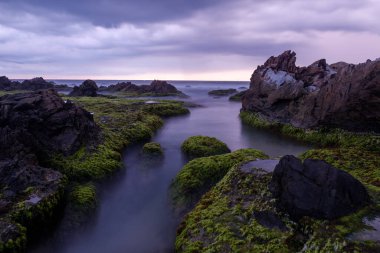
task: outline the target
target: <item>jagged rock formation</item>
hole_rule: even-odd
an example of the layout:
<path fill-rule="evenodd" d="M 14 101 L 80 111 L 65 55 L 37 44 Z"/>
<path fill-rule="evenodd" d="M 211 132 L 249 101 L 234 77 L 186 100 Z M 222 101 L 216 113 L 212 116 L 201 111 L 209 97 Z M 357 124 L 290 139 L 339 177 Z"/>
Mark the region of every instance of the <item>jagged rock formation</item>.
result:
<path fill-rule="evenodd" d="M 354 131 L 371 131 L 380 132 L 380 61 L 369 61 L 356 65 L 341 62 L 329 65 L 323 58 L 307 67 L 299 67 L 295 65 L 297 55 L 289 50 L 277 57 L 270 57 L 263 65 L 258 67 L 252 74 L 250 88 L 243 97 L 243 109 L 257 113 L 269 120 L 284 123 L 289 123 L 297 127 L 310 128 L 322 126 L 337 127 Z"/>
<path fill-rule="evenodd" d="M 26 80 L 20 83 L 21 82 L 15 81 L 11 81 L 5 76 L 1 76 L 0 79 L 0 90 L 33 90 L 37 90 L 54 88 L 54 84 L 50 82 L 48 82 L 41 77 L 37 77 L 30 80 Z"/>
<path fill-rule="evenodd" d="M 102 86 L 100 89 L 101 91 L 116 92 L 122 92 L 139 95 L 145 95 L 143 94 L 152 95 L 162 96 L 173 95 L 184 95 L 184 94 L 171 84 L 170 84 L 165 81 L 155 80 L 153 81 L 152 81 L 150 85 L 141 85 L 139 86 L 134 84 L 130 82 L 123 82 L 105 87 Z"/>
<path fill-rule="evenodd" d="M 91 80 L 85 80 L 79 87 L 77 86 L 76 85 L 70 93 L 69 96 L 83 96 L 96 97 L 97 95 L 98 87 L 95 81 Z"/>
<path fill-rule="evenodd" d="M 77 151 L 80 147 L 92 145 L 99 139 L 100 130 L 94 122 L 91 114 L 68 101 L 63 101 L 54 90 L 44 90 L 30 93 L 0 96 L 0 188 L 2 193 L 0 197 L 0 213 L 1 217 L 0 232 L 0 245 L 6 247 L 2 244 L 11 239 L 20 243 L 26 239 L 18 223 L 27 227 L 28 237 L 39 235 L 40 229 L 45 229 L 52 218 L 63 196 L 64 179 L 62 174 L 49 168 L 39 166 L 39 160 L 43 160 L 55 153 L 67 155 L 72 154 Z M 9 244 L 13 251 L 21 245 Z"/>
<path fill-rule="evenodd" d="M 335 168 L 322 160 L 307 159 L 303 162 L 293 156 L 288 155 L 282 158 L 274 171 L 272 179 L 270 183 L 269 188 L 275 198 L 277 198 L 279 207 L 289 213 L 292 218 L 297 219 L 306 216 L 323 219 L 334 219 L 351 213 L 369 204 L 370 200 L 369 196 L 364 186 L 356 179 L 346 172 Z"/>

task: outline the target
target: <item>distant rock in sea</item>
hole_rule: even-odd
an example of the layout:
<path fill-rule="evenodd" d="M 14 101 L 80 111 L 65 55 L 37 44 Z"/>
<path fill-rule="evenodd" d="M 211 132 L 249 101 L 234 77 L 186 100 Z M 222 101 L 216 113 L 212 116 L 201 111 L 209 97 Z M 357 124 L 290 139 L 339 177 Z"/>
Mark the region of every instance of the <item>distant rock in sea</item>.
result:
<path fill-rule="evenodd" d="M 139 96 L 143 95 L 156 96 L 184 96 L 184 94 L 171 84 L 170 84 L 165 81 L 155 80 L 149 85 L 137 85 L 130 82 L 123 82 L 112 85 L 106 87 L 102 86 L 99 91 L 116 92 L 122 92 L 132 94 Z"/>
<path fill-rule="evenodd" d="M 324 59 L 319 60 L 307 67 L 296 67 L 296 53 L 287 51 L 276 57 L 272 56 L 263 65 L 258 67 L 252 75 L 249 89 L 243 98 L 243 109 L 257 113 L 269 120 L 284 123 L 289 123 L 297 127 L 306 128 L 323 127 L 337 127 L 353 131 L 371 131 L 380 132 L 380 61 L 369 61 L 357 65 L 341 62 L 329 65 Z"/>
<path fill-rule="evenodd" d="M 70 92 L 69 96 L 76 96 L 74 97 L 81 96 L 96 97 L 97 95 L 98 87 L 95 81 L 91 80 L 86 80 L 79 86 L 75 86 L 71 92 Z"/>
<path fill-rule="evenodd" d="M 2 76 L 1 78 L 0 76 L 0 90 L 5 90 L 9 91 L 14 90 L 31 90 L 35 91 L 37 90 L 54 88 L 54 83 L 46 81 L 42 77 L 38 77 L 28 80 L 22 81 L 24 82 L 13 81 L 9 80 L 6 76 Z"/>

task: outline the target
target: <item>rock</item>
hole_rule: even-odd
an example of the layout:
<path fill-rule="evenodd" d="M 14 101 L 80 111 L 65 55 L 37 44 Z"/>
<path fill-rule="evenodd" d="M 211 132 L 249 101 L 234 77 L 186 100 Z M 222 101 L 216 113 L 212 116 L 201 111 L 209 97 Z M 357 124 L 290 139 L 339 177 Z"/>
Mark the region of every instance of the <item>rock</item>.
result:
<path fill-rule="evenodd" d="M 186 96 L 182 92 L 176 89 L 176 87 L 166 82 L 167 81 L 153 80 L 150 85 L 142 85 L 138 86 L 130 82 L 123 82 L 113 85 L 106 87 L 101 87 L 100 91 L 115 92 L 121 92 L 128 93 L 139 96 L 143 95 L 152 96 L 169 96 L 173 95 Z"/>
<path fill-rule="evenodd" d="M 100 90 L 102 91 L 115 92 L 140 92 L 140 87 L 130 82 L 123 82 L 112 85 L 108 86 L 109 87 L 102 86 Z"/>
<path fill-rule="evenodd" d="M 27 154 L 33 153 L 39 156 L 45 156 L 54 152 L 62 153 L 67 155 L 72 154 L 76 151 L 83 145 L 90 145 L 97 141 L 101 130 L 95 123 L 91 114 L 79 107 L 69 102 L 64 102 L 54 90 L 43 90 L 37 92 L 11 95 L 7 95 L 0 98 L 0 159 L 5 158 L 13 158 L 17 156 L 23 157 Z"/>
<path fill-rule="evenodd" d="M 158 155 L 159 156 L 164 154 L 163 150 L 160 144 L 155 142 L 149 142 L 144 145 L 142 150 L 143 152 L 143 154 L 150 155 L 154 155 L 154 156 Z"/>
<path fill-rule="evenodd" d="M 369 204 L 370 200 L 369 196 L 364 186 L 357 180 L 349 174 L 341 170 L 335 168 L 321 160 L 307 159 L 303 162 L 293 156 L 287 156 L 283 157 L 275 168 L 269 188 L 274 197 L 277 198 L 279 208 L 289 213 L 292 218 L 297 220 L 304 216 L 308 216 L 320 219 L 335 219 L 349 214 Z"/>
<path fill-rule="evenodd" d="M 213 90 L 208 92 L 208 95 L 217 96 L 227 96 L 237 92 L 237 90 L 235 89 L 220 89 L 218 90 Z"/>
<path fill-rule="evenodd" d="M 22 90 L 36 90 L 45 89 L 49 89 L 54 87 L 53 83 L 52 83 L 45 81 L 42 77 L 38 77 L 30 80 L 26 80 L 22 82 L 18 88 L 15 89 Z"/>
<path fill-rule="evenodd" d="M 5 76 L 1 76 L 0 79 L 0 90 L 9 90 L 12 84 L 12 82 Z"/>
<path fill-rule="evenodd" d="M 163 94 L 176 94 L 180 92 L 176 89 L 176 87 L 171 84 L 170 84 L 165 81 L 155 80 L 151 82 L 151 83 L 147 89 L 146 92 L 149 92 Z"/>
<path fill-rule="evenodd" d="M 283 123 L 289 123 L 297 127 L 305 128 L 326 127 L 337 127 L 353 131 L 371 131 L 380 132 L 380 61 L 370 61 L 356 65 L 341 62 L 329 65 L 324 59 L 315 62 L 307 67 L 299 67 L 295 66 L 296 58 L 296 53 L 287 51 L 277 57 L 272 57 L 267 60 L 264 65 L 258 67 L 252 75 L 249 89 L 242 99 L 243 109 L 257 113 L 268 120 Z"/>
<path fill-rule="evenodd" d="M 81 96 L 96 97 L 97 95 L 98 87 L 95 81 L 91 80 L 87 80 L 83 82 L 79 87 L 77 86 L 74 87 L 72 92 L 70 92 L 69 96 Z"/>
<path fill-rule="evenodd" d="M 182 143 L 181 148 L 184 153 L 191 159 L 195 158 L 204 157 L 223 154 L 230 153 L 231 151 L 225 143 L 213 137 L 206 136 L 202 136 L 198 135 L 200 136 L 192 136 L 188 138 Z"/>
<path fill-rule="evenodd" d="M 270 229 L 274 229 L 274 228 L 282 231 L 286 231 L 287 229 L 286 225 L 285 224 L 280 217 L 280 216 L 273 212 L 269 211 L 254 211 L 254 217 L 260 225 Z"/>
<path fill-rule="evenodd" d="M 247 90 L 243 90 L 245 91 L 242 91 L 236 94 L 229 97 L 229 100 L 232 101 L 242 101 L 243 96 L 247 93 Z"/>

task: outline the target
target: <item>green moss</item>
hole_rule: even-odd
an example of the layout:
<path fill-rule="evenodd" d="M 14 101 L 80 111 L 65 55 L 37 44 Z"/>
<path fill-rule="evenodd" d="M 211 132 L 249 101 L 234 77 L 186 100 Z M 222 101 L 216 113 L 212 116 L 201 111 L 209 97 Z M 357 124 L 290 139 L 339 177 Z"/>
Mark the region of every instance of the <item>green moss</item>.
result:
<path fill-rule="evenodd" d="M 239 169 L 239 165 L 235 165 L 218 184 L 202 197 L 196 206 L 185 218 L 177 230 L 176 245 L 176 252 L 286 252 L 368 252 L 376 252 L 380 249 L 379 245 L 373 242 L 361 242 L 346 240 L 346 234 L 352 232 L 354 227 L 361 225 L 356 222 L 353 227 L 350 223 L 365 215 L 365 210 L 338 220 L 328 221 L 318 220 L 306 217 L 296 223 L 290 220 L 286 214 L 279 212 L 276 208 L 275 201 L 267 188 L 272 176 L 272 173 L 266 173 L 259 169 L 252 168 L 250 172 L 244 172 Z M 254 215 L 254 211 L 266 211 L 276 214 L 288 230 L 271 229 L 260 225 Z M 344 232 L 340 231 L 343 226 Z"/>
<path fill-rule="evenodd" d="M 297 128 L 289 124 L 284 124 L 266 121 L 257 114 L 249 112 L 241 112 L 240 116 L 243 122 L 257 128 L 268 129 L 301 141 L 312 143 L 320 147 L 338 147 L 345 148 L 356 147 L 364 150 L 380 152 L 380 136 L 369 134 L 358 134 L 338 129 L 322 129 L 310 130 Z"/>
<path fill-rule="evenodd" d="M 213 90 L 208 92 L 209 95 L 218 96 L 226 96 L 234 93 L 238 91 L 235 89 L 220 89 L 218 90 Z"/>
<path fill-rule="evenodd" d="M 247 92 L 246 91 L 242 91 L 238 93 L 229 97 L 229 100 L 232 101 L 240 101 L 238 102 L 242 101 L 242 99 L 243 95 Z"/>
<path fill-rule="evenodd" d="M 121 158 L 121 150 L 129 144 L 150 139 L 152 137 L 155 130 L 162 126 L 163 122 L 159 116 L 163 116 L 178 115 L 180 110 L 184 113 L 189 111 L 183 107 L 183 103 L 172 101 L 161 101 L 161 103 L 156 105 L 150 105 L 138 100 L 129 100 L 117 98 L 95 97 L 84 97 L 80 98 L 68 98 L 94 114 L 94 118 L 96 122 L 102 129 L 103 139 L 102 143 L 94 150 L 89 150 L 84 147 L 71 156 L 67 157 L 58 154 L 49 161 L 49 165 L 60 170 L 71 179 L 78 181 L 98 180 L 108 175 L 122 166 L 120 162 Z"/>
<path fill-rule="evenodd" d="M 193 205 L 200 197 L 204 193 L 219 181 L 228 171 L 235 164 L 246 161 L 269 158 L 263 152 L 252 149 L 241 149 L 228 154 L 199 158 L 193 160 L 186 164 L 175 178 L 171 186 L 171 190 L 174 204 L 179 209 L 186 209 Z"/>
<path fill-rule="evenodd" d="M 154 114 L 163 117 L 174 116 L 187 114 L 191 112 L 187 109 L 188 108 L 183 107 L 183 103 L 180 102 L 176 103 L 170 102 L 172 103 L 165 103 L 159 102 L 161 103 L 153 104 L 149 104 L 144 107 L 144 111 L 148 113 Z"/>
<path fill-rule="evenodd" d="M 95 186 L 91 183 L 86 183 L 88 184 L 74 186 L 70 194 L 70 202 L 75 208 L 79 209 L 84 212 L 87 213 L 91 212 L 92 210 L 96 208 L 97 203 L 96 190 Z"/>
<path fill-rule="evenodd" d="M 150 143 L 146 143 L 143 147 L 143 152 L 144 154 L 155 155 L 162 155 L 163 153 L 163 151 L 160 144 L 155 142 L 148 142 Z"/>
<path fill-rule="evenodd" d="M 202 197 L 195 208 L 187 215 L 177 231 L 176 246 L 176 252 L 275 252 L 292 252 L 286 246 L 286 240 L 290 236 L 291 232 L 282 232 L 276 229 L 270 229 L 262 226 L 253 218 L 253 211 L 270 211 L 276 213 L 271 195 L 267 189 L 267 185 L 271 179 L 271 175 L 263 173 L 243 173 L 235 165 L 218 184 Z M 285 224 L 291 227 L 291 222 L 287 220 Z"/>
<path fill-rule="evenodd" d="M 6 225 L 7 226 L 7 230 L 10 234 L 12 238 L 0 238 L 0 252 L 3 253 L 15 253 L 24 252 L 26 247 L 27 242 L 26 235 L 26 228 L 22 226 L 19 224 L 7 221 L 8 220 L 1 219 L 0 222 L 2 226 Z"/>
<path fill-rule="evenodd" d="M 230 150 L 226 144 L 219 140 L 213 137 L 203 136 L 194 136 L 190 137 L 184 141 L 181 147 L 183 152 L 192 158 L 204 157 L 209 156 L 223 154 L 228 153 L 231 151 Z"/>

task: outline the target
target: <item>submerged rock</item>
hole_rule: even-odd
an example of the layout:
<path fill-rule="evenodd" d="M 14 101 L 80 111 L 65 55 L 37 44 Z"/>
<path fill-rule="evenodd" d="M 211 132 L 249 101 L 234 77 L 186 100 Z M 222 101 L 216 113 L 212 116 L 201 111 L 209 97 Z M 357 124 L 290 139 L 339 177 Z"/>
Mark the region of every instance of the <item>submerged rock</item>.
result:
<path fill-rule="evenodd" d="M 323 58 L 307 67 L 299 67 L 295 66 L 296 58 L 296 53 L 287 51 L 277 57 L 270 57 L 263 65 L 258 67 L 252 74 L 250 88 L 243 97 L 243 109 L 258 113 L 271 121 L 277 121 L 283 123 L 290 123 L 296 127 L 311 128 L 320 126 L 337 127 L 355 131 L 371 131 L 380 132 L 380 61 L 370 61 L 356 65 L 341 62 L 329 65 Z"/>
<path fill-rule="evenodd" d="M 356 179 L 346 172 L 335 168 L 322 160 L 307 159 L 303 162 L 293 156 L 285 156 L 280 161 L 274 171 L 269 187 L 274 197 L 278 199 L 278 204 L 280 209 L 284 210 L 290 214 L 292 218 L 297 219 L 306 216 L 323 219 L 335 219 L 353 212 L 369 204 L 370 200 L 369 196 L 364 186 Z"/>
<path fill-rule="evenodd" d="M 75 86 L 72 91 L 73 92 L 70 92 L 69 96 L 81 96 L 96 97 L 97 95 L 98 86 L 97 85 L 95 81 L 91 80 L 86 80 L 78 87 L 79 86 Z"/>
<path fill-rule="evenodd" d="M 238 92 L 237 91 L 236 89 L 220 89 L 218 90 L 212 90 L 208 92 L 208 95 L 217 96 L 227 96 Z"/>

